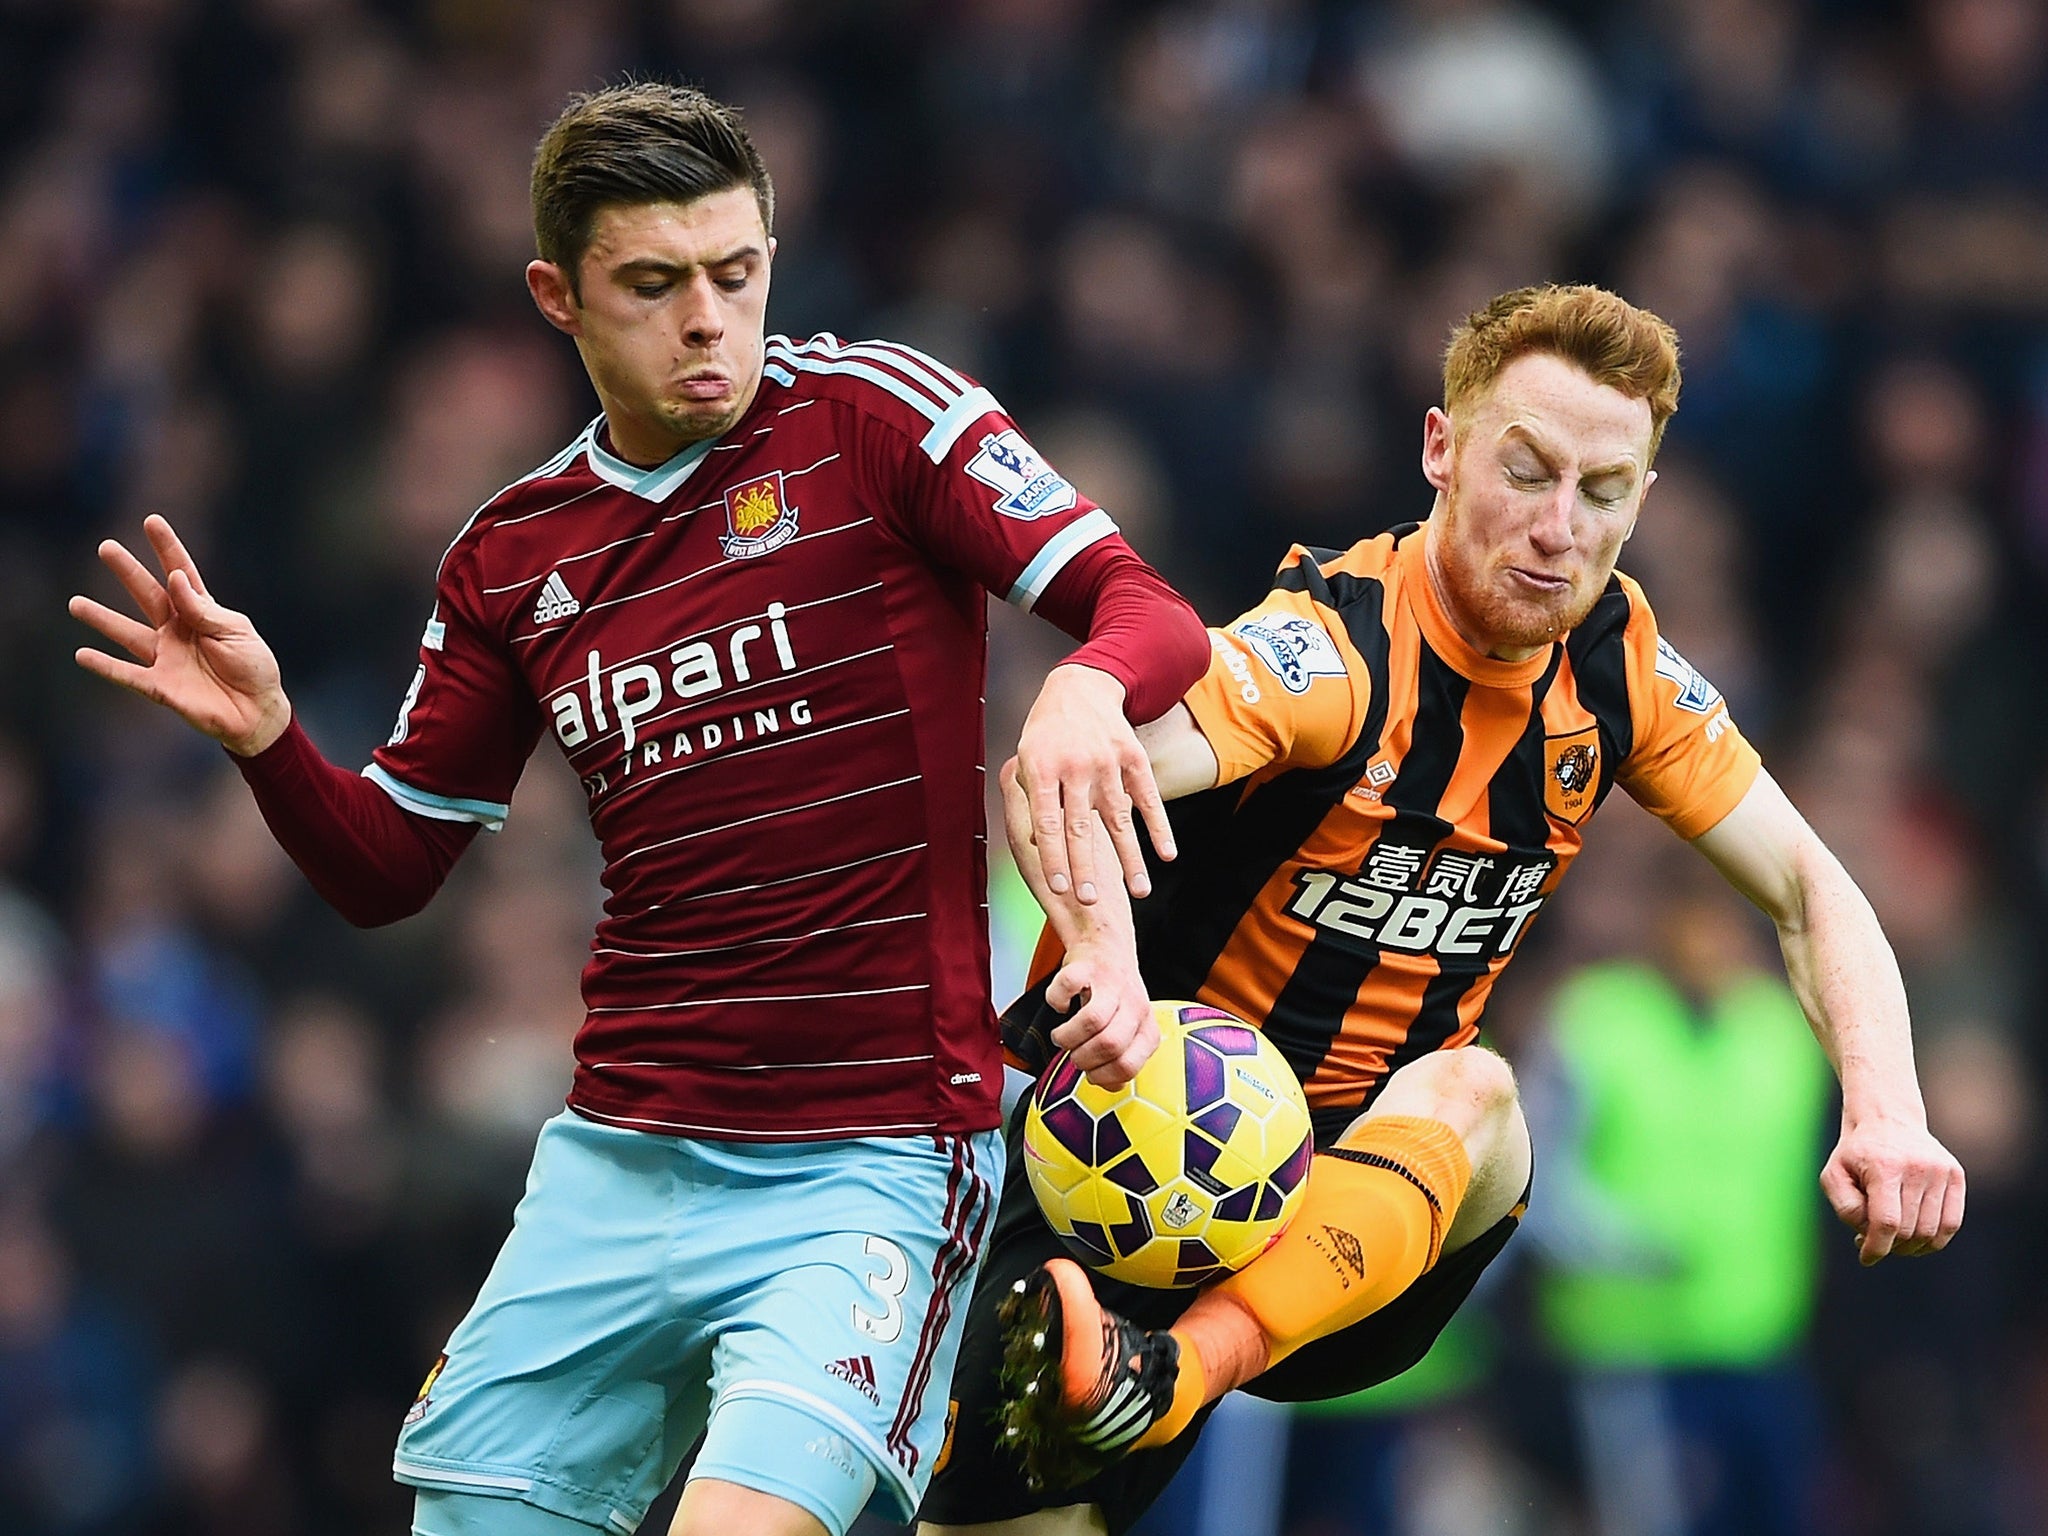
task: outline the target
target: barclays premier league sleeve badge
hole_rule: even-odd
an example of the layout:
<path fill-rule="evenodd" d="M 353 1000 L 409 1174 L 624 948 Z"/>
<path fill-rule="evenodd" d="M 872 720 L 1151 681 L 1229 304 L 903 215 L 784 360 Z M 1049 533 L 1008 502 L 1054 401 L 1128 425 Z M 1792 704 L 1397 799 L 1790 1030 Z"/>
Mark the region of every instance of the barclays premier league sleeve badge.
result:
<path fill-rule="evenodd" d="M 996 513 L 1026 522 L 1073 508 L 1078 501 L 1075 488 L 1042 460 L 1018 430 L 1007 429 L 999 434 L 983 435 L 979 450 L 966 466 L 967 473 L 999 493 L 993 505 Z"/>
<path fill-rule="evenodd" d="M 1721 693 L 1660 635 L 1657 642 L 1656 675 L 1673 684 L 1677 691 L 1674 702 L 1679 709 L 1706 716 L 1723 702 Z"/>
<path fill-rule="evenodd" d="M 1311 619 L 1299 616 L 1273 616 L 1234 625 L 1232 631 L 1240 637 L 1291 694 L 1304 693 L 1317 676 L 1343 677 L 1347 670 L 1342 656 L 1324 628 Z"/>

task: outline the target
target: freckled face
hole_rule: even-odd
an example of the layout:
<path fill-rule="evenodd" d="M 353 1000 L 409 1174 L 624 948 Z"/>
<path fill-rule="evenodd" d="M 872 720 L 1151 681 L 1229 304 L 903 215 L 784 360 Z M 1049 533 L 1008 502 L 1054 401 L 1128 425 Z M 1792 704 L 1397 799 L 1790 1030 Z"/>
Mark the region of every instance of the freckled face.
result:
<path fill-rule="evenodd" d="M 1428 561 L 1432 582 L 1457 628 L 1480 652 L 1517 660 L 1549 644 L 1584 620 L 1604 589 L 1648 487 L 1652 420 L 1648 402 L 1596 382 L 1576 366 L 1549 354 L 1528 354 L 1511 362 L 1482 396 L 1461 406 L 1455 423 L 1440 409 L 1432 408 L 1425 423 L 1424 472 L 1440 496 L 1429 530 Z"/>

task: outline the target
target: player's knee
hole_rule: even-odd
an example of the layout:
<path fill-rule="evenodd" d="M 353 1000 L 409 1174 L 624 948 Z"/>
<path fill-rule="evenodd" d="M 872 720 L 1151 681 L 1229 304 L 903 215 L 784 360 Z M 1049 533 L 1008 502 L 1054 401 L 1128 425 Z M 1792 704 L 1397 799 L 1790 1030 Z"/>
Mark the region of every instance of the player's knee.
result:
<path fill-rule="evenodd" d="M 1502 1120 L 1512 1116 L 1518 1106 L 1518 1089 L 1512 1069 L 1504 1057 L 1485 1047 L 1472 1046 L 1444 1053 L 1453 1060 L 1452 1073 L 1455 1090 L 1483 1119 Z"/>
<path fill-rule="evenodd" d="M 1373 1109 L 1375 1113 L 1417 1114 L 1444 1121 L 1468 1141 L 1490 1130 L 1498 1131 L 1518 1114 L 1518 1091 L 1512 1070 L 1503 1057 L 1484 1047 L 1470 1046 L 1436 1053 L 1401 1068 L 1389 1080 Z"/>

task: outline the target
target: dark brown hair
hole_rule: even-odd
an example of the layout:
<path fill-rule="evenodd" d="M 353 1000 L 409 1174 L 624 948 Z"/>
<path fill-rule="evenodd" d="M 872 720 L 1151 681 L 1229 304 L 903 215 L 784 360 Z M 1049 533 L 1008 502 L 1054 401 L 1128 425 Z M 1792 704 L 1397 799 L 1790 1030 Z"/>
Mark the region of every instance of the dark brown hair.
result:
<path fill-rule="evenodd" d="M 689 201 L 732 188 L 751 187 L 767 230 L 773 229 L 774 198 L 771 178 L 733 108 L 693 88 L 658 82 L 635 82 L 574 96 L 538 143 L 530 188 L 539 257 L 562 268 L 580 298 L 579 269 L 597 213 L 605 207 Z"/>
<path fill-rule="evenodd" d="M 1444 359 L 1444 409 L 1451 414 L 1487 390 L 1511 361 L 1530 353 L 1549 353 L 1578 367 L 1597 383 L 1613 387 L 1629 397 L 1647 400 L 1652 414 L 1652 458 L 1679 400 L 1680 374 L 1677 336 L 1668 322 L 1606 290 L 1594 286 L 1544 284 L 1507 291 L 1467 317 L 1454 331 Z"/>

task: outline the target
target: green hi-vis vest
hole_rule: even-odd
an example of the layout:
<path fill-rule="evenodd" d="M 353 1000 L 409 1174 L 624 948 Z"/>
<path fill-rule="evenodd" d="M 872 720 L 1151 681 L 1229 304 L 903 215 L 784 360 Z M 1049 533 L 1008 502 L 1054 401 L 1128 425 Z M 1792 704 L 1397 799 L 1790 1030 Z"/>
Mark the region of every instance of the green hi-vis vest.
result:
<path fill-rule="evenodd" d="M 1567 1360 L 1586 1366 L 1743 1366 L 1774 1358 L 1802 1338 L 1811 1312 L 1822 1209 L 1817 1184 L 1831 1073 L 1795 999 L 1782 982 L 1755 974 L 1735 981 L 1698 1021 L 1676 989 L 1648 965 L 1612 962 L 1587 968 L 1561 988 L 1553 1013 L 1558 1047 L 1580 1099 L 1585 1170 L 1595 1193 L 1675 1261 L 1670 1274 L 1551 1271 L 1538 1283 L 1537 1305 L 1546 1332 Z"/>

